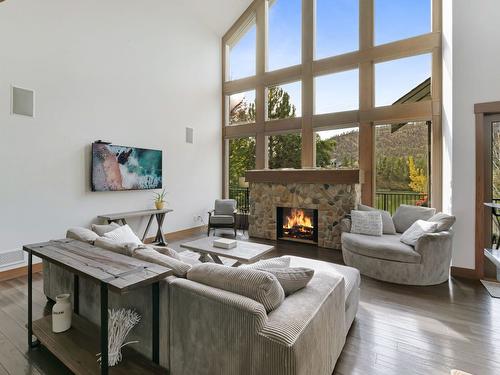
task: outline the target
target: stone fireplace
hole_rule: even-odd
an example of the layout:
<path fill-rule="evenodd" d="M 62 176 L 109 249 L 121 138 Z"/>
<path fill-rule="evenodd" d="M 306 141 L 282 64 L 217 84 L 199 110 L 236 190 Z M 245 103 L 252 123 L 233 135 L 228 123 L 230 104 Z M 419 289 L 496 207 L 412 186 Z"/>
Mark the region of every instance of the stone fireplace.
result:
<path fill-rule="evenodd" d="M 321 247 L 340 249 L 340 232 L 336 226 L 343 217 L 355 208 L 360 199 L 360 186 L 359 171 L 355 170 L 257 170 L 247 172 L 246 178 L 250 185 L 250 201 L 249 236 L 274 240 L 284 239 L 316 244 Z"/>

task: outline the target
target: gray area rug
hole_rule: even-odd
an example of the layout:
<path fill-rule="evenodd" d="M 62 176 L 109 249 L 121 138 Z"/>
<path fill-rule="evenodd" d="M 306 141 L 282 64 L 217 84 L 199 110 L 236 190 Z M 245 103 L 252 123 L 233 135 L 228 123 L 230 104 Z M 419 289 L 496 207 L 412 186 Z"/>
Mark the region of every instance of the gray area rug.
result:
<path fill-rule="evenodd" d="M 496 282 L 492 282 L 483 280 L 480 280 L 483 285 L 487 290 L 492 297 L 496 298 L 500 298 L 500 283 Z"/>

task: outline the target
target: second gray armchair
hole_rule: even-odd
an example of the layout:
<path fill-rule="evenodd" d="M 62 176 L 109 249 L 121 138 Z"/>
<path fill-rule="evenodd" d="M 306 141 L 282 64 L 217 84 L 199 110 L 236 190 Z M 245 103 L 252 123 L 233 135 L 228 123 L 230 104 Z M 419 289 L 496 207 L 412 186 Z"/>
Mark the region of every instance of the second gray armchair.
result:
<path fill-rule="evenodd" d="M 211 228 L 233 228 L 235 237 L 236 237 L 237 233 L 236 221 L 237 205 L 236 200 L 232 199 L 217 199 L 215 202 L 214 210 L 209 212 L 208 229 L 207 234 L 209 237 Z"/>

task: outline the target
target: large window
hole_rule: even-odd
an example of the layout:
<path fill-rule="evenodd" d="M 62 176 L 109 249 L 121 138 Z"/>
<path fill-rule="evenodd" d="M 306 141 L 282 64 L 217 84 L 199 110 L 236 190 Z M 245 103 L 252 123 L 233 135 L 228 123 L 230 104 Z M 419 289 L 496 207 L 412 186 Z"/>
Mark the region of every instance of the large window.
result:
<path fill-rule="evenodd" d="M 375 197 L 391 211 L 396 203 L 387 194 L 380 198 L 382 193 L 399 194 L 406 203 L 440 206 L 441 177 L 438 168 L 432 169 L 429 154 L 433 155 L 432 165 L 440 166 L 442 157 L 441 104 L 442 48 L 441 22 L 432 12 L 440 13 L 441 0 L 254 0 L 246 11 L 222 38 L 224 70 L 222 86 L 224 139 L 252 139 L 255 152 L 255 168 L 359 168 L 365 177 L 361 190 L 363 203 L 375 205 Z M 224 192 L 226 197 L 235 180 L 227 177 Z M 231 173 L 227 160 L 223 158 L 226 177 Z"/>
<path fill-rule="evenodd" d="M 393 212 L 401 204 L 407 204 L 429 206 L 430 168 L 430 152 L 431 122 L 410 122 L 387 125 L 376 125 L 375 131 L 376 179 L 376 203 L 379 208 Z"/>
<path fill-rule="evenodd" d="M 431 63 L 431 55 L 427 54 L 375 64 L 375 81 L 376 85 L 375 92 L 375 106 L 395 105 L 397 101 L 405 102 L 406 97 L 414 93 L 414 97 L 422 93 L 429 93 L 429 95 L 424 97 L 423 99 L 430 99 L 430 93 L 426 88 L 430 89 Z M 423 98 L 420 98 L 412 101 L 419 101 Z"/>
<path fill-rule="evenodd" d="M 359 2 L 352 0 L 316 0 L 316 45 L 315 58 L 320 59 L 358 50 L 359 46 Z"/>
<path fill-rule="evenodd" d="M 374 0 L 375 4 L 375 44 L 378 45 L 387 43 L 412 37 L 431 32 L 431 0 Z"/>
<path fill-rule="evenodd" d="M 315 107 L 314 114 L 320 114 L 329 113 L 359 109 L 359 73 L 357 69 L 348 71 L 315 77 Z"/>
<path fill-rule="evenodd" d="M 292 134 L 274 135 L 268 137 L 268 146 L 269 168 L 273 169 L 286 168 L 301 168 L 301 135 L 294 133 Z"/>
<path fill-rule="evenodd" d="M 270 1 L 269 16 L 269 43 L 268 69 L 270 71 L 294 65 L 300 64 L 301 60 L 301 0 L 274 0 Z"/>
<path fill-rule="evenodd" d="M 229 95 L 229 114 L 228 119 L 229 125 L 243 124 L 247 123 L 251 123 L 255 122 L 255 90 L 236 94 Z"/>
<path fill-rule="evenodd" d="M 249 199 L 248 188 L 248 183 L 246 182 L 245 175 L 246 171 L 255 169 L 255 149 L 256 143 L 254 137 L 244 137 L 242 138 L 229 139 L 229 162 L 228 166 L 229 178 L 229 198 L 237 200 L 237 206 L 240 211 L 248 210 Z"/>
<path fill-rule="evenodd" d="M 300 81 L 286 84 L 274 86 L 268 88 L 267 105 L 267 119 L 272 120 L 299 117 L 301 116 L 301 86 Z"/>
<path fill-rule="evenodd" d="M 233 44 L 229 46 L 230 53 L 229 54 L 229 80 L 234 80 L 255 75 L 256 71 L 256 26 L 253 20 L 243 31 L 237 40 L 233 42 Z"/>
<path fill-rule="evenodd" d="M 315 136 L 316 146 L 316 166 L 321 168 L 342 169 L 350 169 L 359 168 L 359 128 L 357 127 L 351 127 L 339 129 L 318 131 Z"/>

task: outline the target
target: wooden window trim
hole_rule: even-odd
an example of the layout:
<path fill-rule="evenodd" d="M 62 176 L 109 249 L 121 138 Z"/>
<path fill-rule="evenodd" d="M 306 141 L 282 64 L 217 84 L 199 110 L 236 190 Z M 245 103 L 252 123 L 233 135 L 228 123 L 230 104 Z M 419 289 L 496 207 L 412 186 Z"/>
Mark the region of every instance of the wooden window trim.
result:
<path fill-rule="evenodd" d="M 491 185 L 491 131 L 487 117 L 490 115 L 500 114 L 500 101 L 498 102 L 479 103 L 474 106 L 475 117 L 476 153 L 476 177 L 475 218 L 475 271 L 476 278 L 483 278 L 485 273 L 484 248 L 486 247 L 491 235 L 491 209 L 484 206 L 484 202 L 488 202 L 492 200 Z"/>
<path fill-rule="evenodd" d="M 442 0 L 432 0 L 432 29 L 429 33 L 377 46 L 373 44 L 374 28 L 374 0 L 359 0 L 359 50 L 314 61 L 315 0 L 302 0 L 302 64 L 267 72 L 268 40 L 268 16 L 269 0 L 254 0 L 251 4 L 222 38 L 222 84 L 223 196 L 227 196 L 228 190 L 227 181 L 228 155 L 226 139 L 250 136 L 256 137 L 256 169 L 267 168 L 267 136 L 294 131 L 302 131 L 302 168 L 315 166 L 315 141 L 314 132 L 322 128 L 359 125 L 359 167 L 365 174 L 362 189 L 362 201 L 367 204 L 373 204 L 375 192 L 374 153 L 374 125 L 404 120 L 432 120 L 431 205 L 440 210 L 442 206 L 442 118 L 441 114 L 442 92 Z M 374 63 L 419 55 L 426 53 L 432 54 L 431 88 L 432 101 L 380 107 L 374 107 Z M 313 77 L 345 71 L 359 68 L 359 110 L 315 115 L 313 111 Z M 234 41 L 253 18 L 256 24 L 257 38 L 256 75 L 227 82 L 228 44 Z M 302 80 L 302 117 L 275 121 L 266 121 L 266 87 L 281 84 Z M 227 96 L 231 94 L 256 89 L 256 122 L 252 124 L 225 126 L 227 119 Z"/>

